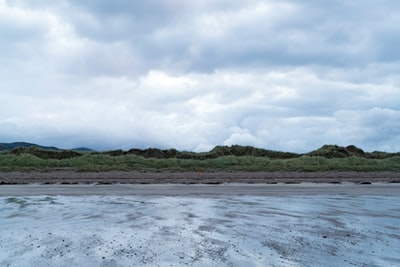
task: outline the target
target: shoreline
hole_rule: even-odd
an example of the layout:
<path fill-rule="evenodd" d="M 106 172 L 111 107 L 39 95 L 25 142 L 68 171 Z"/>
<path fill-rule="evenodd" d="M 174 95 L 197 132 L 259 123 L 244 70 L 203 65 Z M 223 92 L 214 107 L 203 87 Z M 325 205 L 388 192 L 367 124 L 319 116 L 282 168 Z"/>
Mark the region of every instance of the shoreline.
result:
<path fill-rule="evenodd" d="M 29 172 L 20 172 L 16 171 L 8 172 L 0 172 L 0 185 L 37 184 L 59 184 L 63 185 L 78 184 L 224 184 L 228 183 L 253 184 L 274 184 L 323 183 L 334 184 L 347 183 L 365 184 L 381 182 L 388 183 L 400 183 L 400 172 L 387 171 L 383 172 L 357 172 L 353 171 L 303 172 L 231 172 L 227 171 L 205 172 L 149 172 L 127 171 L 87 172 L 79 172 L 68 170 L 52 170 L 54 171 L 44 172 L 35 171 Z"/>

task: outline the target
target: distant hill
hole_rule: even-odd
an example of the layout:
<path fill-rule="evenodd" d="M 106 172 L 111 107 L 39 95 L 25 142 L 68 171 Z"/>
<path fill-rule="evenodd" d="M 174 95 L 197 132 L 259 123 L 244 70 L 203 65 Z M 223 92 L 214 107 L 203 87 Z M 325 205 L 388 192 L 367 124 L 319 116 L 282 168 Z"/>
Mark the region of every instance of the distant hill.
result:
<path fill-rule="evenodd" d="M 383 159 L 396 156 L 400 158 L 400 152 L 396 153 L 391 153 L 378 151 L 370 152 L 365 152 L 361 149 L 353 145 L 344 147 L 335 145 L 324 145 L 319 149 L 306 153 L 299 153 L 285 152 L 270 150 L 248 146 L 233 145 L 231 146 L 217 146 L 208 152 L 200 152 L 200 153 L 184 151 L 179 151 L 175 149 L 161 149 L 155 148 L 139 149 L 135 148 L 125 151 L 120 149 L 107 151 L 95 151 L 85 147 L 80 147 L 67 150 L 23 142 L 17 142 L 13 143 L 0 143 L 0 151 L 5 150 L 17 155 L 24 153 L 32 154 L 41 158 L 55 158 L 59 159 L 82 156 L 86 152 L 93 154 L 100 154 L 112 156 L 134 155 L 146 158 L 153 158 L 166 159 L 170 158 L 202 160 L 213 159 L 226 156 L 244 156 L 263 157 L 273 159 L 290 159 L 302 157 L 346 158 L 353 157 L 371 159 Z"/>
<path fill-rule="evenodd" d="M 57 150 L 55 151 L 62 150 L 62 149 L 52 146 L 44 146 L 32 143 L 24 142 L 15 142 L 11 143 L 0 143 L 0 151 L 5 150 L 12 150 L 19 147 L 26 148 L 34 148 L 32 147 L 39 148 L 45 150 Z M 84 147 L 80 147 L 71 149 L 69 150 L 77 151 L 86 152 L 95 151 L 91 149 Z"/>
<path fill-rule="evenodd" d="M 227 156 L 245 156 L 264 157 L 272 159 L 291 159 L 304 156 L 313 157 L 338 158 L 343 158 L 354 157 L 372 159 L 382 159 L 396 156 L 400 157 L 400 153 L 391 153 L 378 151 L 370 152 L 365 152 L 361 149 L 353 145 L 348 146 L 346 147 L 334 145 L 324 145 L 319 149 L 306 153 L 295 153 L 270 150 L 248 146 L 233 145 L 231 146 L 217 146 L 208 152 L 194 153 L 196 152 L 179 151 L 175 149 L 170 149 L 164 150 L 156 148 L 139 149 L 134 148 L 127 151 L 117 150 L 98 152 L 93 153 L 106 154 L 112 156 L 130 155 L 135 155 L 147 158 L 163 158 L 196 159 L 201 160 L 212 159 Z"/>
<path fill-rule="evenodd" d="M 59 148 L 55 147 L 43 146 L 31 143 L 23 142 L 14 142 L 12 143 L 0 143 L 0 151 L 3 150 L 11 150 L 18 147 L 22 147 L 26 148 L 35 147 L 42 149 L 49 150 L 60 150 Z"/>

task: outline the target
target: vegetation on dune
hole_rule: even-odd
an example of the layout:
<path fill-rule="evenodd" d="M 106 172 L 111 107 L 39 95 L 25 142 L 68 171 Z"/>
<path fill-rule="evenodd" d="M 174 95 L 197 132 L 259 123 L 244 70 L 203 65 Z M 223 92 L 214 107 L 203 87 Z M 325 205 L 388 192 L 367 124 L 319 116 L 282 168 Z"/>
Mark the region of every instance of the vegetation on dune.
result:
<path fill-rule="evenodd" d="M 0 171 L 48 171 L 56 169 L 69 169 L 79 171 L 108 171 L 115 170 L 128 171 L 132 170 L 141 171 L 228 171 L 357 171 L 400 171 L 400 153 L 373 152 L 368 153 L 354 146 L 342 147 L 334 145 L 325 145 L 319 149 L 305 154 L 300 154 L 268 150 L 246 146 L 218 146 L 208 152 L 200 153 L 178 151 L 174 149 L 163 150 L 154 148 L 144 149 L 132 149 L 127 151 L 119 150 L 99 152 L 47 149 L 36 147 L 18 147 L 11 150 L 4 150 L 0 152 Z"/>
<path fill-rule="evenodd" d="M 75 151 L 69 150 L 59 150 L 47 149 L 43 149 L 36 147 L 30 147 L 26 148 L 22 147 L 18 147 L 10 151 L 11 154 L 14 154 L 18 156 L 22 154 L 28 154 L 36 156 L 42 159 L 60 159 L 58 160 L 77 157 L 82 155 L 82 153 L 79 153 Z"/>
<path fill-rule="evenodd" d="M 396 157 L 400 156 L 400 153 L 390 153 L 378 151 L 370 152 L 365 152 L 361 149 L 356 147 L 357 146 L 352 145 L 345 147 L 334 145 L 325 145 L 320 148 L 314 151 L 308 153 L 305 155 L 314 156 L 320 156 L 328 158 L 337 158 L 358 157 L 372 159 L 383 159 L 391 157 Z"/>

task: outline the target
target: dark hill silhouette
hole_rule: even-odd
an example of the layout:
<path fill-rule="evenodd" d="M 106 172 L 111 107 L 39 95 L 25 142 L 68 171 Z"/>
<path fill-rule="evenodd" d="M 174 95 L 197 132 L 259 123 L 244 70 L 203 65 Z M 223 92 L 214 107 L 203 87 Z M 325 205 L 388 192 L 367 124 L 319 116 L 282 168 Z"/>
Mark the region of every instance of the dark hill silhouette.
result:
<path fill-rule="evenodd" d="M 80 148 L 69 150 L 62 150 L 56 147 L 49 147 L 23 142 L 16 142 L 14 143 L 0 143 L 0 150 L 5 150 L 15 155 L 30 154 L 43 159 L 63 159 L 77 157 L 87 154 L 100 154 L 112 156 L 134 155 L 148 158 L 169 159 L 167 158 L 189 159 L 202 160 L 213 159 L 225 156 L 244 156 L 265 157 L 273 159 L 287 159 L 296 158 L 304 156 L 310 157 L 341 158 L 354 157 L 372 159 L 382 159 L 396 156 L 400 156 L 400 153 L 390 153 L 378 151 L 370 152 L 365 152 L 361 149 L 353 145 L 345 147 L 334 145 L 324 145 L 320 148 L 311 152 L 302 154 L 269 150 L 248 146 L 232 145 L 234 146 L 217 146 L 208 152 L 200 152 L 200 153 L 184 151 L 179 151 L 175 149 L 165 149 L 151 148 L 143 149 L 133 148 L 127 151 L 121 150 L 102 151 L 100 152 L 91 150 L 87 148 Z"/>
<path fill-rule="evenodd" d="M 32 143 L 24 142 L 15 142 L 11 143 L 0 143 L 0 151 L 5 150 L 11 150 L 19 147 L 28 148 L 34 147 L 39 148 L 45 150 L 64 150 L 57 147 L 51 146 L 44 146 Z M 76 147 L 78 148 L 73 148 L 68 150 L 85 152 L 95 151 L 91 149 L 86 147 Z"/>
<path fill-rule="evenodd" d="M 333 158 L 341 158 L 354 157 L 376 159 L 382 159 L 395 156 L 400 156 L 400 153 L 390 153 L 377 151 L 371 152 L 365 152 L 361 149 L 353 145 L 350 145 L 346 147 L 334 145 L 324 145 L 320 148 L 311 152 L 302 154 L 297 153 L 269 150 L 248 146 L 232 145 L 234 146 L 217 146 L 208 152 L 201 152 L 199 153 L 183 151 L 179 151 L 175 149 L 166 149 L 164 150 L 156 148 L 152 148 L 142 149 L 134 148 L 127 151 L 120 150 L 116 150 L 100 152 L 96 152 L 94 153 L 104 154 L 112 156 L 131 155 L 141 156 L 147 158 L 156 158 L 165 159 L 169 158 L 190 159 L 196 159 L 200 160 L 211 159 L 226 156 L 244 156 L 267 157 L 273 159 L 284 159 L 297 158 L 303 156 Z"/>
<path fill-rule="evenodd" d="M 0 143 L 0 151 L 3 150 L 11 150 L 18 147 L 23 147 L 27 148 L 32 147 L 37 147 L 42 149 L 51 150 L 60 150 L 59 148 L 51 146 L 43 146 L 31 143 L 23 142 L 15 142 L 11 143 Z"/>

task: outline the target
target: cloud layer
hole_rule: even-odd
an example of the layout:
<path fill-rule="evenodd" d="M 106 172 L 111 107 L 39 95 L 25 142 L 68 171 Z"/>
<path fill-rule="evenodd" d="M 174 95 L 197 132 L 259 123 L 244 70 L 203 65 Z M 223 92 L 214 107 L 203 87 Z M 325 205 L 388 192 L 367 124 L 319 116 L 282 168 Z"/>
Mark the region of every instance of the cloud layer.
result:
<path fill-rule="evenodd" d="M 325 143 L 354 144 L 368 150 L 400 151 L 400 120 L 399 35 L 400 5 L 395 1 L 365 1 L 361 2 L 335 1 L 194 1 L 186 2 L 170 0 L 132 1 L 10 1 L 0 0 L 0 61 L 0 140 L 5 141 L 23 140 L 64 147 L 87 146 L 101 149 L 157 146 L 199 151 L 207 150 L 216 145 L 242 144 L 282 150 L 309 151 Z"/>

